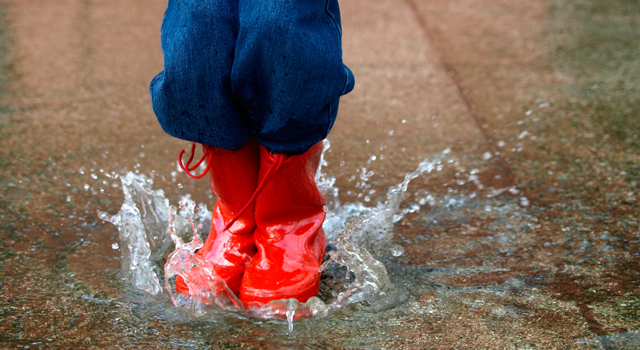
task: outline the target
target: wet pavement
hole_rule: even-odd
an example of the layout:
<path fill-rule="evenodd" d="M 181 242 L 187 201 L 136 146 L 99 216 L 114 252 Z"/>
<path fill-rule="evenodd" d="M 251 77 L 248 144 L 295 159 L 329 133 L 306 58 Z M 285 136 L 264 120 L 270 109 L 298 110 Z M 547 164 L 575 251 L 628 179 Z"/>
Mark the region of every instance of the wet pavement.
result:
<path fill-rule="evenodd" d="M 442 168 L 413 180 L 402 207 L 407 215 L 395 224 L 395 242 L 406 250 L 399 256 L 381 254 L 392 282 L 408 294 L 402 303 L 387 308 L 364 302 L 333 311 L 327 317 L 296 322 L 292 333 L 283 321 L 258 321 L 223 313 L 201 318 L 173 308 L 167 299 L 150 298 L 122 280 L 117 228 L 98 218 L 98 210 L 115 214 L 124 200 L 119 177 L 130 171 L 149 176 L 174 204 L 186 193 L 199 203 L 214 203 L 205 183 L 191 180 L 177 169 L 175 156 L 187 143 L 165 136 L 154 118 L 148 94 L 148 81 L 163 68 L 158 31 L 166 3 L 157 1 L 9 0 L 5 10 L 11 39 L 11 83 L 1 99 L 0 166 L 0 342 L 7 348 L 99 347 L 104 348 L 295 348 L 412 349 L 440 348 L 640 348 L 639 235 L 638 179 L 640 166 L 636 104 L 628 103 L 637 84 L 628 76 L 635 71 L 632 57 L 612 57 L 608 69 L 596 59 L 577 61 L 575 57 L 597 57 L 605 52 L 637 47 L 637 41 L 617 44 L 614 33 L 585 40 L 570 28 L 623 28 L 624 37 L 637 38 L 637 19 L 622 1 L 605 11 L 586 0 L 570 5 L 564 1 L 412 0 L 341 1 L 345 61 L 356 76 L 356 89 L 342 99 L 339 117 L 331 133 L 326 172 L 336 178 L 342 204 L 359 201 L 372 207 L 424 159 L 447 150 Z M 337 273 L 322 280 L 327 294 L 344 283 Z"/>

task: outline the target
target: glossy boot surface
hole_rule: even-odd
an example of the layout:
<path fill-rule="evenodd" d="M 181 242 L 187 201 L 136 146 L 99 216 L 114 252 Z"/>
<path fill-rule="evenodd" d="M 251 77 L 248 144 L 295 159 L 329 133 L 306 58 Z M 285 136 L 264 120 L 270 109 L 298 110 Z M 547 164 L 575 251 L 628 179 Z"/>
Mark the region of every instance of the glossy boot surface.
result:
<path fill-rule="evenodd" d="M 287 158 L 268 182 L 256 199 L 255 208 L 256 229 L 254 237 L 258 252 L 247 265 L 240 289 L 240 299 L 244 304 L 251 303 L 265 304 L 273 300 L 294 298 L 303 303 L 318 293 L 320 276 L 319 269 L 322 263 L 326 247 L 326 237 L 322 227 L 326 215 L 324 208 L 326 201 L 317 188 L 314 177 L 319 163 L 322 150 L 322 143 L 318 143 L 304 154 Z M 275 155 L 260 146 L 260 179 L 263 179 L 275 160 Z"/>
<path fill-rule="evenodd" d="M 255 228 L 254 209 L 253 204 L 244 212 L 226 232 L 224 227 L 236 216 L 247 203 L 255 190 L 259 172 L 259 160 L 258 145 L 254 140 L 250 140 L 247 144 L 237 151 L 228 151 L 217 148 L 212 149 L 208 146 L 211 153 L 208 160 L 212 164 L 209 173 L 211 190 L 217 199 L 212 215 L 211 231 L 203 246 L 196 254 L 210 263 L 217 274 L 224 279 L 231 291 L 238 297 L 242 277 L 247 264 L 256 251 L 253 234 Z M 189 291 L 183 279 L 178 275 L 176 282 L 176 291 L 184 293 Z M 190 283 L 206 282 L 190 279 Z"/>

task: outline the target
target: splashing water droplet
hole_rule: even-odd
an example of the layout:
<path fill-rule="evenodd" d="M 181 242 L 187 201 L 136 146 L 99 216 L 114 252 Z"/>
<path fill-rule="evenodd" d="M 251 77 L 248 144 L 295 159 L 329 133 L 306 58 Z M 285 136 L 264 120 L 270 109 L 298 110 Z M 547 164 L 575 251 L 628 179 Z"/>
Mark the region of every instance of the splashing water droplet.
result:
<path fill-rule="evenodd" d="M 403 252 L 405 251 L 403 247 L 399 245 L 393 245 L 390 249 L 391 255 L 395 257 L 398 257 L 405 253 Z"/>
<path fill-rule="evenodd" d="M 289 299 L 287 302 L 287 307 L 286 316 L 288 324 L 288 329 L 290 333 L 293 331 L 293 322 L 297 305 L 297 301 L 294 299 Z"/>
<path fill-rule="evenodd" d="M 121 266 L 125 278 L 136 287 L 152 295 L 156 295 L 162 293 L 155 266 L 155 262 L 160 259 L 170 244 L 169 236 L 160 233 L 165 233 L 168 221 L 168 202 L 162 190 L 153 190 L 144 175 L 136 175 L 130 172 L 126 176 L 121 178 L 125 200 L 119 212 L 112 216 L 103 212 L 99 212 L 100 218 L 113 224 L 118 228 L 122 255 Z"/>

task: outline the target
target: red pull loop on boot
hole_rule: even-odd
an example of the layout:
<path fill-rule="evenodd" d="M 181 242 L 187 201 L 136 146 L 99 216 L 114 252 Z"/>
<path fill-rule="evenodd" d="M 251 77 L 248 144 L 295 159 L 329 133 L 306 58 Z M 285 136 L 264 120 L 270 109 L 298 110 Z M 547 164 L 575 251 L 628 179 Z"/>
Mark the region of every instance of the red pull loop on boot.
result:
<path fill-rule="evenodd" d="M 182 157 L 185 152 L 185 149 L 182 149 L 179 154 L 178 163 L 182 170 L 190 177 L 195 179 L 199 179 L 205 176 L 210 169 L 212 162 L 208 161 L 207 162 L 205 169 L 200 175 L 195 175 L 191 173 L 201 165 L 204 160 L 209 158 L 212 152 L 213 148 L 205 147 L 203 145 L 203 155 L 199 161 L 193 166 L 190 165 L 194 157 L 196 144 L 192 141 L 190 156 L 185 166 L 182 161 Z"/>

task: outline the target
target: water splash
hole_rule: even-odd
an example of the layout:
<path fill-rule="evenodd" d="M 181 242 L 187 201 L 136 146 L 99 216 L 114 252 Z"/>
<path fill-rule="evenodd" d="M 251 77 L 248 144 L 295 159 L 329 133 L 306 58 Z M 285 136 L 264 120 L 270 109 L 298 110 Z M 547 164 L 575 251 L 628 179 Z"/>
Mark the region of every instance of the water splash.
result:
<path fill-rule="evenodd" d="M 122 255 L 121 266 L 125 278 L 134 286 L 145 291 L 150 294 L 155 295 L 162 293 L 157 272 L 152 263 L 159 258 L 169 246 L 170 242 L 169 237 L 165 236 L 169 203 L 162 190 L 153 190 L 151 186 L 152 182 L 144 177 L 137 176 L 130 172 L 125 177 L 121 178 L 125 200 L 119 212 L 112 216 L 103 212 L 99 213 L 100 218 L 110 222 L 118 228 Z"/>
<path fill-rule="evenodd" d="M 171 215 L 169 200 L 165 197 L 163 189 L 154 190 L 152 180 L 143 175 L 138 175 L 131 172 L 120 178 L 125 199 L 119 212 L 113 216 L 103 212 L 98 213 L 100 218 L 113 224 L 117 227 L 119 234 L 119 246 L 122 255 L 121 266 L 124 277 L 134 286 L 152 295 L 157 295 L 163 292 L 159 281 L 162 271 L 158 262 L 163 261 L 166 253 L 171 244 L 171 236 L 167 234 Z M 188 230 L 189 220 L 193 218 L 200 223 L 210 221 L 211 213 L 207 210 L 206 205 L 199 205 L 196 212 L 196 203 L 188 197 L 183 197 L 181 201 L 183 205 L 179 215 L 172 222 L 173 232 L 181 232 L 184 238 Z"/>
<path fill-rule="evenodd" d="M 190 243 L 185 243 L 176 233 L 175 218 L 181 217 L 176 214 L 176 208 L 170 207 L 171 219 L 168 226 L 168 232 L 176 247 L 174 251 L 168 256 L 165 266 L 165 288 L 169 293 L 174 304 L 178 307 L 189 310 L 197 314 L 203 314 L 206 308 L 212 305 L 216 305 L 222 309 L 236 312 L 242 310 L 242 304 L 236 296 L 229 289 L 223 279 L 216 274 L 210 263 L 194 253 L 203 246 L 203 242 L 198 235 L 193 219 L 189 219 L 193 233 L 193 238 Z M 191 292 L 190 296 L 175 291 L 175 276 L 181 276 Z"/>
<path fill-rule="evenodd" d="M 416 211 L 427 202 L 423 200 L 412 204 L 411 208 L 399 208 L 410 181 L 424 174 L 442 169 L 442 159 L 448 155 L 448 150 L 424 160 L 415 171 L 406 174 L 403 182 L 388 189 L 384 200 L 373 207 L 367 207 L 361 203 L 340 204 L 334 178 L 322 172 L 322 167 L 326 165 L 324 154 L 331 146 L 326 140 L 316 179 L 319 188 L 327 200 L 327 219 L 323 226 L 330 244 L 329 259 L 322 265 L 321 272 L 331 263 L 347 267 L 348 275 L 355 276 L 335 298 L 326 304 L 315 296 L 303 304 L 294 299 L 272 301 L 265 305 L 244 305 L 228 288 L 222 278 L 217 275 L 210 264 L 194 253 L 202 246 L 203 238 L 197 232 L 207 225 L 211 215 L 203 205 L 197 205 L 188 197 L 182 198 L 179 213 L 176 207 L 170 205 L 162 190 L 153 190 L 152 181 L 142 174 L 129 173 L 121 179 L 125 197 L 125 201 L 119 213 L 110 217 L 107 213 L 100 213 L 101 218 L 114 224 L 120 233 L 120 246 L 122 250 L 122 268 L 126 279 L 134 286 L 152 295 L 163 293 L 159 280 L 164 279 L 164 290 L 169 294 L 174 305 L 200 316 L 213 306 L 221 309 L 256 318 L 287 320 L 291 332 L 294 320 L 317 316 L 322 317 L 328 315 L 329 311 L 355 303 L 365 303 L 368 309 L 373 311 L 386 309 L 407 300 L 408 292 L 392 284 L 381 258 L 389 254 L 399 256 L 404 251 L 401 246 L 393 244 L 393 225 L 407 213 Z M 188 286 L 191 295 L 175 292 L 175 282 L 179 275 Z M 165 259 L 165 254 L 172 241 L 176 248 Z M 164 271 L 158 267 L 165 261 Z M 199 276 L 190 281 L 189 276 Z"/>
<path fill-rule="evenodd" d="M 357 245 L 354 241 L 354 237 L 361 236 L 363 228 L 367 227 L 367 222 L 371 218 L 359 217 L 352 217 L 346 224 L 344 232 L 336 238 L 336 242 L 337 250 L 328 252 L 331 257 L 330 261 L 334 261 L 341 265 L 346 266 L 349 272 L 353 272 L 355 279 L 348 287 L 346 291 L 339 294 L 338 297 L 331 305 L 335 307 L 339 307 L 367 300 L 375 299 L 380 296 L 392 287 L 385 266 L 373 257 L 366 248 Z"/>
<path fill-rule="evenodd" d="M 346 204 L 337 208 L 334 212 L 330 212 L 323 226 L 328 236 L 328 240 L 335 240 L 341 233 L 345 235 L 347 230 L 346 223 L 350 217 L 363 217 L 362 221 L 357 225 L 357 229 L 350 233 L 350 242 L 356 246 L 364 248 L 377 258 L 382 258 L 386 252 L 402 250 L 400 246 L 392 245 L 393 235 L 393 224 L 401 220 L 407 213 L 419 210 L 420 204 L 413 203 L 411 209 L 400 209 L 400 205 L 405 196 L 409 183 L 414 179 L 426 173 L 430 173 L 441 168 L 443 158 L 451 152 L 447 149 L 443 152 L 423 160 L 415 171 L 405 174 L 403 182 L 388 189 L 386 195 L 386 199 L 377 203 L 376 207 L 367 207 L 358 202 Z M 427 202 L 420 201 L 423 206 Z"/>

